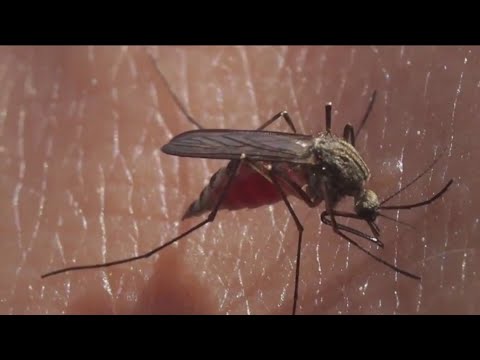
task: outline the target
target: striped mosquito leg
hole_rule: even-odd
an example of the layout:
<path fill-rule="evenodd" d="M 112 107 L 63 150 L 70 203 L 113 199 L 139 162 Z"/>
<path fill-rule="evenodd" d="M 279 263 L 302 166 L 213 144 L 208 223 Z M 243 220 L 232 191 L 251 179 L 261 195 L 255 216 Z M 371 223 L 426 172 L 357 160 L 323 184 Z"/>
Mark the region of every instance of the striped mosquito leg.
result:
<path fill-rule="evenodd" d="M 78 266 L 70 267 L 50 272 L 41 276 L 43 278 L 70 271 L 90 269 L 103 268 L 126 263 L 133 261 L 147 258 L 178 241 L 194 231 L 200 228 L 208 223 L 213 222 L 217 214 L 219 208 L 226 195 L 231 184 L 241 163 L 241 160 L 232 161 L 232 165 L 229 169 L 229 178 L 215 206 L 206 219 L 168 242 L 160 246 L 155 248 L 148 252 L 138 256 L 127 258 L 120 260 L 92 265 Z"/>

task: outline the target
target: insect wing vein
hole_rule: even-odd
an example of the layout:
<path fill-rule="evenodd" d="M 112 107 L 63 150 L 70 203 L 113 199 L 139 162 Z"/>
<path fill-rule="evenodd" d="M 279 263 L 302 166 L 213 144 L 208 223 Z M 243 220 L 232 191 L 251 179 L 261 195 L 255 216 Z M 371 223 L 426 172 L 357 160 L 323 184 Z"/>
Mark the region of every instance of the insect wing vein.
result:
<path fill-rule="evenodd" d="M 310 158 L 312 145 L 312 137 L 307 135 L 301 135 L 277 132 L 240 130 L 196 130 L 183 133 L 175 137 L 168 143 L 162 147 L 162 151 L 168 154 L 179 156 L 199 158 L 232 159 L 240 159 L 243 154 L 248 158 L 252 160 L 267 161 L 282 161 L 298 163 L 308 163 Z"/>

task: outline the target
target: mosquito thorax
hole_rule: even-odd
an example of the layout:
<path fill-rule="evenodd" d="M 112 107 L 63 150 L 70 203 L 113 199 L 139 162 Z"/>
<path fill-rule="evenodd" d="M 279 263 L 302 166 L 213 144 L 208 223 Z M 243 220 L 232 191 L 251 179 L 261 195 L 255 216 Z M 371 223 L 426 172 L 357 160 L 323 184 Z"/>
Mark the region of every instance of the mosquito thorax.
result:
<path fill-rule="evenodd" d="M 355 197 L 363 191 L 365 182 L 370 178 L 370 172 L 365 162 L 355 148 L 349 143 L 342 138 L 340 138 L 330 133 L 323 133 L 314 139 L 313 153 L 315 157 L 316 166 L 316 170 L 328 185 L 330 189 L 336 193 L 338 197 L 351 196 Z"/>
<path fill-rule="evenodd" d="M 374 191 L 365 189 L 355 197 L 354 202 L 354 207 L 356 214 L 366 221 L 371 222 L 375 221 L 375 220 L 378 215 L 378 208 L 380 204 L 378 197 Z"/>

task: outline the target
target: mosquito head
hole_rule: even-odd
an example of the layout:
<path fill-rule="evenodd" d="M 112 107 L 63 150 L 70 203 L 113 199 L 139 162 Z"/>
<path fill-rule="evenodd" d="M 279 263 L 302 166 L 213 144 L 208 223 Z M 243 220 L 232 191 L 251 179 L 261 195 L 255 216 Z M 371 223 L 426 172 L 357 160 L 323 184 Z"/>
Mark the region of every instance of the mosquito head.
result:
<path fill-rule="evenodd" d="M 375 192 L 371 190 L 363 190 L 359 195 L 355 197 L 355 201 L 354 206 L 355 212 L 360 218 L 365 220 L 368 222 L 374 222 L 379 214 L 379 210 L 380 202 Z"/>
<path fill-rule="evenodd" d="M 444 194 L 452 184 L 454 180 L 451 180 L 437 193 L 429 199 L 415 203 L 400 205 L 383 205 L 389 200 L 393 198 L 412 184 L 419 178 L 417 177 L 416 179 L 405 186 L 395 193 L 384 200 L 380 201 L 375 193 L 371 190 L 364 190 L 355 197 L 355 212 L 359 218 L 365 220 L 370 226 L 375 236 L 378 236 L 379 232 L 378 226 L 374 223 L 377 217 L 380 216 L 387 219 L 404 225 L 412 226 L 408 224 L 381 213 L 380 210 L 400 210 L 411 209 L 427 205 L 433 202 Z"/>

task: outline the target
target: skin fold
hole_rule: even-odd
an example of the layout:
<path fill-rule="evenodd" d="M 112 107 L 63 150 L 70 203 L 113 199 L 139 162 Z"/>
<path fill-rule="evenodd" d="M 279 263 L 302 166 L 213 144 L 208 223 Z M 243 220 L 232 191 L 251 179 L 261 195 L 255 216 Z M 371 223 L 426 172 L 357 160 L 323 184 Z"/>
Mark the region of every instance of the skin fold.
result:
<path fill-rule="evenodd" d="M 346 123 L 358 126 L 374 90 L 378 92 L 372 113 L 355 144 L 373 174 L 367 186 L 383 200 L 422 171 L 444 150 L 443 157 L 432 171 L 388 204 L 414 203 L 432 196 L 452 177 L 455 182 L 446 194 L 428 207 L 383 213 L 412 225 L 415 229 L 381 218 L 377 220 L 385 247 L 382 251 L 356 237 L 360 244 L 399 267 L 423 277 L 420 282 L 401 276 L 352 247 L 319 220 L 325 204 L 311 209 L 295 198 L 290 201 L 305 229 L 297 314 L 470 314 L 479 312 L 479 201 L 478 143 L 480 83 L 478 47 L 391 47 L 0 47 L 0 147 L 1 231 L 0 314 L 287 314 L 291 313 L 297 234 L 295 225 L 283 202 L 252 210 L 220 211 L 214 221 L 151 258 L 111 268 L 73 272 L 41 280 L 41 274 L 70 265 L 81 265 L 115 260 L 145 252 L 169 240 L 201 221 L 204 217 L 180 220 L 188 205 L 196 199 L 212 174 L 227 161 L 180 158 L 162 153 L 159 148 L 175 135 L 195 128 L 178 109 L 158 75 L 157 65 L 194 118 L 206 128 L 254 129 L 283 109 L 288 111 L 300 133 L 314 133 L 325 129 L 325 103 L 333 102 L 333 131 L 340 136 Z M 338 209 L 353 210 L 352 199 L 346 198 Z M 289 127 L 279 120 L 271 129 L 285 132 Z M 340 220 L 368 233 L 366 224 Z"/>

